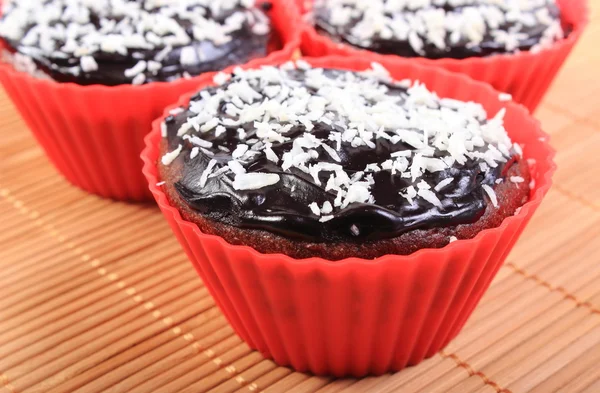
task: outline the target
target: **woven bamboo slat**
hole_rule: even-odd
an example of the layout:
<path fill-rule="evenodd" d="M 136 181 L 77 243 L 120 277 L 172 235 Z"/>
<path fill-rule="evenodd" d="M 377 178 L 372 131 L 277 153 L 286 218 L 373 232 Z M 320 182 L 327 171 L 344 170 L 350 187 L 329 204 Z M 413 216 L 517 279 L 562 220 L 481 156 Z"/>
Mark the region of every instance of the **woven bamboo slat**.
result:
<path fill-rule="evenodd" d="M 600 393 L 600 236 L 600 177 L 595 173 L 600 164 L 600 97 L 597 71 L 600 67 L 600 0 L 592 0 L 592 23 L 536 113 L 557 151 L 558 170 L 552 190 L 460 335 L 438 354 L 419 365 L 394 374 L 360 379 L 317 377 L 280 367 L 250 349 L 233 331 L 193 269 L 157 209 L 152 206 L 117 203 L 91 196 L 69 185 L 53 170 L 4 93 L 0 91 L 0 350 L 0 393 L 134 392 L 289 393 L 387 392 L 520 393 Z"/>

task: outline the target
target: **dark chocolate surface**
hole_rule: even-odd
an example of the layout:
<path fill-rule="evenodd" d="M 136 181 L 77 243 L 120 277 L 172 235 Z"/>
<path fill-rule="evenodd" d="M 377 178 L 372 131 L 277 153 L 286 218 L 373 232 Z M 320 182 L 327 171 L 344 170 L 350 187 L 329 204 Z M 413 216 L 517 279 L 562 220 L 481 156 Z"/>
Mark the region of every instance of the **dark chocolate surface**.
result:
<path fill-rule="evenodd" d="M 484 172 L 477 161 L 471 160 L 463 165 L 455 165 L 442 171 L 424 174 L 422 179 L 433 185 L 449 177 L 454 177 L 455 181 L 439 192 L 442 207 L 436 207 L 420 198 L 411 203 L 398 192 L 411 184 L 411 179 L 402 178 L 398 172 L 393 176 L 389 170 L 372 173 L 374 182 L 371 191 L 376 203 L 354 203 L 334 213 L 332 219 L 323 223 L 307 206 L 315 201 L 320 207 L 326 200 L 334 204 L 336 192 L 324 190 L 329 174 L 322 171 L 319 176 L 322 185 L 317 185 L 311 175 L 293 167 L 286 171 L 262 154 L 245 166 L 249 172 L 276 173 L 281 177 L 280 183 L 255 190 L 237 190 L 233 188 L 234 175 L 230 172 L 209 178 L 205 186 L 201 186 L 200 179 L 209 162 L 215 158 L 218 168 L 231 160 L 231 154 L 214 146 L 219 145 L 233 152 L 239 141 L 237 127 L 227 127 L 227 131 L 218 137 L 212 132 L 201 134 L 202 138 L 213 143 L 213 147 L 190 159 L 192 144 L 175 134 L 188 117 L 196 114 L 187 111 L 166 118 L 168 150 L 173 151 L 180 143 L 184 149 L 175 161 L 181 168 L 181 178 L 174 184 L 182 199 L 193 209 L 203 216 L 235 227 L 261 229 L 292 238 L 318 242 L 331 241 L 360 241 L 390 238 L 412 230 L 456 225 L 476 222 L 485 210 L 487 204 L 481 184 L 493 186 L 496 180 L 502 177 L 503 170 L 513 164 L 502 165 Z M 375 150 L 365 146 L 353 147 L 345 143 L 338 152 L 342 165 L 350 177 L 370 163 L 380 163 L 389 158 L 390 153 L 413 148 L 405 143 L 393 143 L 378 137 Z M 273 145 L 272 149 L 279 156 L 290 149 L 294 139 L 307 131 L 304 126 L 295 126 L 283 135 L 291 137 L 291 141 Z M 331 131 L 340 131 L 339 126 L 316 123 L 312 132 L 317 138 L 326 140 Z M 403 96 L 407 91 L 403 87 L 388 85 L 390 95 Z M 256 131 L 252 124 L 244 124 L 248 139 L 252 139 Z M 302 80 L 303 72 L 295 72 L 295 78 Z M 319 146 L 320 157 L 328 156 Z M 227 117 L 221 106 L 220 116 Z M 216 88 L 207 89 L 213 93 Z M 328 142 L 332 148 L 335 142 Z M 337 163 L 331 158 L 329 163 Z M 337 71 L 325 71 L 330 74 Z"/>

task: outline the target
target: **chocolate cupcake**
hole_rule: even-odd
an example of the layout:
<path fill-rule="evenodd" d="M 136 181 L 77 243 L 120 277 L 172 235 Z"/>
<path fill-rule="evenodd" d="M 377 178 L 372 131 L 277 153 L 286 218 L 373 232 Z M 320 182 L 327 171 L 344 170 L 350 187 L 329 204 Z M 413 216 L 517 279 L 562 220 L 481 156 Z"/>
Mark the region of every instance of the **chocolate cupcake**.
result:
<path fill-rule="evenodd" d="M 396 371 L 435 355 L 458 334 L 512 249 L 551 185 L 554 153 L 537 121 L 521 106 L 509 101 L 488 85 L 455 73 L 407 60 L 388 68 L 392 81 L 378 66 L 374 68 L 368 56 L 342 57 L 305 58 L 312 68 L 301 62 L 298 69 L 288 64 L 283 68 L 246 66 L 231 79 L 221 74 L 215 81 L 207 75 L 198 79 L 201 93 L 182 96 L 177 105 L 170 106 L 154 124 L 142 155 L 147 182 L 158 205 L 185 252 L 237 334 L 253 348 L 280 365 L 319 375 L 360 376 Z M 437 229 L 441 248 L 423 248 L 409 255 L 388 254 L 372 260 L 371 248 L 382 253 L 385 243 L 422 230 L 421 245 L 435 244 Z M 477 231 L 477 225 L 485 221 L 487 227 L 472 238 L 460 239 L 459 226 Z M 425 85 L 393 82 L 405 79 L 422 81 Z M 386 192 L 379 192 L 382 180 L 388 184 Z M 466 215 L 455 214 L 463 203 Z M 506 216 L 498 226 L 489 212 L 499 219 Z M 394 245 L 385 252 L 403 251 Z M 333 260 L 346 254 L 353 258 Z M 353 221 L 342 221 L 350 213 Z M 325 256 L 304 259 L 304 255 Z"/>
<path fill-rule="evenodd" d="M 487 56 L 500 53 L 515 53 L 521 51 L 537 52 L 552 45 L 556 41 L 564 37 L 559 10 L 555 0 L 510 1 L 482 0 L 403 1 L 379 0 L 365 2 L 361 0 L 316 0 L 314 7 L 314 19 L 317 29 L 337 41 L 382 54 L 392 54 L 405 57 L 423 57 L 431 59 L 448 58 L 460 59 Z"/>
<path fill-rule="evenodd" d="M 3 6 L 3 15 L 0 21 L 0 36 L 8 46 L 3 58 L 14 64 L 17 69 L 39 76 L 46 76 L 58 82 L 72 82 L 82 85 L 99 84 L 111 86 L 125 84 L 136 85 L 158 81 L 168 81 L 223 69 L 234 64 L 241 64 L 266 55 L 271 29 L 270 21 L 266 14 L 250 0 L 213 1 L 201 0 L 169 1 L 141 0 L 101 0 L 97 1 L 63 0 L 25 1 L 9 0 Z"/>
<path fill-rule="evenodd" d="M 305 56 L 316 57 L 334 55 L 361 56 L 390 68 L 399 67 L 404 60 L 424 65 L 440 67 L 453 72 L 459 72 L 489 84 L 496 89 L 512 95 L 513 99 L 533 112 L 536 108 L 562 65 L 581 35 L 589 20 L 588 0 L 425 0 L 413 1 L 379 0 L 371 1 L 351 0 L 305 0 L 310 5 L 303 34 L 302 51 Z"/>
<path fill-rule="evenodd" d="M 407 255 L 421 249 L 440 248 L 455 240 L 473 238 L 484 229 L 498 227 L 505 218 L 513 215 L 528 200 L 530 176 L 527 164 L 522 158 L 519 145 L 512 143 L 503 126 L 503 110 L 490 119 L 480 104 L 450 99 L 442 99 L 417 82 L 394 82 L 383 67 L 375 64 L 371 70 L 359 72 L 314 68 L 301 61 L 280 67 L 268 66 L 252 70 L 236 69 L 234 75 L 219 74 L 214 80 L 219 86 L 206 88 L 191 98 L 189 106 L 174 109 L 162 125 L 161 159 L 158 168 L 170 204 L 178 208 L 183 218 L 196 224 L 204 233 L 218 235 L 230 243 L 247 245 L 263 253 L 281 253 L 296 258 L 319 257 L 332 260 L 354 257 L 369 259 L 391 254 Z"/>
<path fill-rule="evenodd" d="M 142 173 L 139 155 L 152 121 L 183 94 L 197 88 L 201 76 L 247 62 L 255 66 L 276 61 L 284 62 L 296 56 L 301 38 L 300 18 L 295 7 L 286 0 L 206 0 L 48 0 L 26 1 L 8 0 L 2 3 L 2 16 L 0 20 L 0 52 L 6 61 L 0 61 L 0 82 L 50 160 L 62 175 L 73 184 L 91 193 L 119 200 L 140 201 L 152 198 Z"/>

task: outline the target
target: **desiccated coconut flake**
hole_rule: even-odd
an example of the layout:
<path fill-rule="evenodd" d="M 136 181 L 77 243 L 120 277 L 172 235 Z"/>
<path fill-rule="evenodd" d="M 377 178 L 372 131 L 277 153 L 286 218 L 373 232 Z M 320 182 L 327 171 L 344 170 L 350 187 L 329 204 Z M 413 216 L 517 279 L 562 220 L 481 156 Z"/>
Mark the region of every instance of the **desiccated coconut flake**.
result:
<path fill-rule="evenodd" d="M 132 79 L 132 85 L 143 85 L 146 80 L 146 75 L 141 73 L 137 75 Z"/>
<path fill-rule="evenodd" d="M 200 149 L 202 152 L 208 156 L 213 157 L 215 155 L 212 151 L 202 147 L 200 147 Z"/>
<path fill-rule="evenodd" d="M 270 32 L 270 28 L 267 24 L 263 23 L 258 23 L 253 26 L 252 27 L 252 31 L 254 34 L 261 35 L 265 35 L 269 33 Z"/>
<path fill-rule="evenodd" d="M 188 137 L 190 136 L 186 135 L 183 138 L 188 140 L 193 144 L 203 148 L 208 149 L 213 147 L 213 143 L 209 141 L 203 139 L 196 136 Z"/>
<path fill-rule="evenodd" d="M 180 58 L 179 60 L 182 65 L 194 65 L 199 63 L 200 59 L 198 53 L 194 48 L 195 47 L 191 47 L 187 46 L 189 47 L 183 47 L 181 50 L 180 54 Z"/>
<path fill-rule="evenodd" d="M 442 207 L 441 201 L 439 199 L 435 194 L 434 192 L 428 189 L 422 188 L 420 188 L 417 192 L 418 196 L 419 196 L 430 203 L 437 207 Z"/>
<path fill-rule="evenodd" d="M 336 151 L 325 143 L 324 142 L 321 146 L 329 155 L 333 160 L 337 162 L 341 162 L 341 159 Z"/>
<path fill-rule="evenodd" d="M 84 56 L 80 58 L 80 65 L 83 71 L 87 73 L 91 72 L 99 70 L 98 69 L 98 65 L 94 57 L 90 56 Z"/>
<path fill-rule="evenodd" d="M 266 147 L 265 148 L 265 154 L 268 160 L 273 161 L 271 162 L 277 163 L 279 162 L 279 158 L 269 145 Z"/>
<path fill-rule="evenodd" d="M 499 206 L 496 194 L 492 187 L 488 186 L 490 185 L 483 184 L 482 187 L 482 188 L 489 198 L 493 205 L 493 206 L 497 208 Z"/>
<path fill-rule="evenodd" d="M 227 163 L 228 166 L 234 174 L 241 174 L 246 173 L 246 171 L 244 167 L 237 161 L 236 160 L 232 160 Z"/>
<path fill-rule="evenodd" d="M 215 117 L 208 121 L 200 127 L 200 131 L 205 132 L 207 132 L 215 128 L 216 128 L 219 123 L 219 119 Z"/>
<path fill-rule="evenodd" d="M 346 207 L 351 203 L 364 203 L 368 202 L 371 198 L 371 194 L 368 186 L 364 183 L 357 182 L 353 184 L 349 187 L 342 204 L 342 209 Z"/>
<path fill-rule="evenodd" d="M 510 179 L 511 182 L 514 183 L 522 183 L 526 180 L 523 177 L 519 176 L 511 176 Z"/>
<path fill-rule="evenodd" d="M 154 60 L 158 62 L 161 62 L 166 59 L 169 54 L 173 49 L 170 45 L 168 45 L 162 49 L 154 56 Z"/>
<path fill-rule="evenodd" d="M 215 136 L 218 137 L 225 133 L 226 133 L 226 128 L 224 126 L 220 125 L 218 127 L 217 125 L 215 132 Z"/>
<path fill-rule="evenodd" d="M 411 156 L 413 152 L 410 150 L 399 150 L 401 151 L 397 151 L 390 154 L 391 157 L 409 157 Z"/>
<path fill-rule="evenodd" d="M 449 243 L 452 243 L 458 240 L 459 239 L 455 236 L 450 236 L 449 241 Z"/>
<path fill-rule="evenodd" d="M 498 99 L 502 102 L 507 102 L 512 100 L 512 95 L 507 93 L 500 93 L 498 97 Z"/>
<path fill-rule="evenodd" d="M 174 150 L 163 155 L 161 159 L 162 164 L 166 166 L 170 165 L 179 155 L 181 152 L 183 147 L 180 143 L 177 148 Z"/>
<path fill-rule="evenodd" d="M 403 197 L 412 205 L 414 199 L 417 195 L 417 192 L 414 186 L 410 186 L 406 188 L 406 192 L 404 193 L 401 192 L 400 195 Z"/>
<path fill-rule="evenodd" d="M 193 126 L 189 123 L 183 123 L 177 132 L 177 136 L 182 136 L 189 132 L 192 128 Z"/>
<path fill-rule="evenodd" d="M 276 184 L 280 181 L 280 177 L 278 174 L 262 173 L 255 172 L 255 173 L 236 174 L 233 184 L 234 189 L 239 190 L 253 190 L 258 189 L 272 185 Z"/>
<path fill-rule="evenodd" d="M 425 180 L 421 180 L 417 185 L 418 190 L 419 189 L 430 190 L 431 188 L 431 187 Z"/>
<path fill-rule="evenodd" d="M 140 60 L 136 65 L 129 69 L 126 69 L 124 73 L 125 77 L 129 78 L 133 78 L 137 76 L 146 70 L 147 64 L 147 62 L 143 60 Z"/>
<path fill-rule="evenodd" d="M 445 188 L 446 187 L 454 181 L 454 178 L 448 178 L 439 182 L 434 188 L 435 191 L 438 192 Z"/>
<path fill-rule="evenodd" d="M 148 71 L 149 71 L 155 75 L 156 75 L 158 71 L 162 69 L 162 65 L 161 63 L 156 61 L 151 60 L 147 62 L 147 67 Z"/>
<path fill-rule="evenodd" d="M 369 163 L 371 164 L 367 164 L 364 171 L 367 172 L 377 172 L 381 171 L 381 169 L 377 163 Z"/>
<path fill-rule="evenodd" d="M 209 175 L 209 179 L 213 178 L 218 177 L 230 171 L 230 168 L 227 166 L 222 166 L 222 167 L 215 171 Z"/>
<path fill-rule="evenodd" d="M 319 216 L 321 215 L 321 212 L 319 208 L 317 203 L 316 202 L 312 202 L 312 203 L 308 205 L 311 211 L 314 215 Z"/>
<path fill-rule="evenodd" d="M 236 159 L 243 157 L 249 149 L 249 146 L 245 144 L 240 143 L 240 145 L 239 143 L 234 151 L 233 151 L 232 156 L 235 160 Z"/>
<path fill-rule="evenodd" d="M 206 185 L 209 176 L 212 172 L 213 169 L 217 163 L 216 159 L 211 159 L 208 164 L 206 168 L 201 175 L 200 180 L 200 186 L 203 187 Z"/>
<path fill-rule="evenodd" d="M 213 78 L 214 83 L 215 83 L 218 85 L 222 85 L 224 84 L 231 79 L 231 75 L 227 73 L 222 72 L 218 72 Z"/>

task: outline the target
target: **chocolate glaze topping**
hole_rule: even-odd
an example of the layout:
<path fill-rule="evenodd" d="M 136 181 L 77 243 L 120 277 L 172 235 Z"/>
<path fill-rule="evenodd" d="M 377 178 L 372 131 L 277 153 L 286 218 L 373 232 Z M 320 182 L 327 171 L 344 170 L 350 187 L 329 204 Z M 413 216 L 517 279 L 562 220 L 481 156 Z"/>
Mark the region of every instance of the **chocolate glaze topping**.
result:
<path fill-rule="evenodd" d="M 3 5 L 3 16 L 0 22 L 0 34 L 13 52 L 30 57 L 39 69 L 58 82 L 73 82 L 84 85 L 95 84 L 114 85 L 134 83 L 141 84 L 156 81 L 169 81 L 183 77 L 221 69 L 266 55 L 269 38 L 269 20 L 259 7 L 254 7 L 254 0 L 185 0 L 169 1 L 143 0 L 101 0 L 90 2 L 79 0 L 45 0 L 40 3 L 12 0 Z"/>
<path fill-rule="evenodd" d="M 550 45 L 564 35 L 560 20 L 560 12 L 554 0 L 507 1 L 485 0 L 423 0 L 419 1 L 375 0 L 366 2 L 362 0 L 316 0 L 313 15 L 317 29 L 336 40 L 364 49 L 384 54 L 392 54 L 405 57 L 452 58 L 482 57 L 498 53 L 511 53 L 528 50 L 538 51 Z"/>
<path fill-rule="evenodd" d="M 223 85 L 204 89 L 193 98 L 190 107 L 177 109 L 162 124 L 168 152 L 162 157 L 162 165 L 174 165 L 181 174 L 174 186 L 184 201 L 202 216 L 233 226 L 266 230 L 292 238 L 314 241 L 361 241 L 394 237 L 407 231 L 475 222 L 482 215 L 487 205 L 488 194 L 482 185 L 493 187 L 514 157 L 514 151 L 502 125 L 503 112 L 488 122 L 484 109 L 477 104 L 437 98 L 422 85 L 393 82 L 381 67 L 362 74 L 336 70 L 308 69 L 306 64 L 300 63 L 301 70 L 287 65 L 284 70 L 271 67 L 256 71 L 237 71 L 236 76 L 227 82 L 222 74 L 217 78 Z M 424 142 L 424 129 L 428 135 L 428 142 Z M 395 113 L 398 108 L 404 108 L 405 112 Z M 278 101 L 286 105 L 269 104 Z M 362 118 L 368 112 L 371 119 Z"/>

